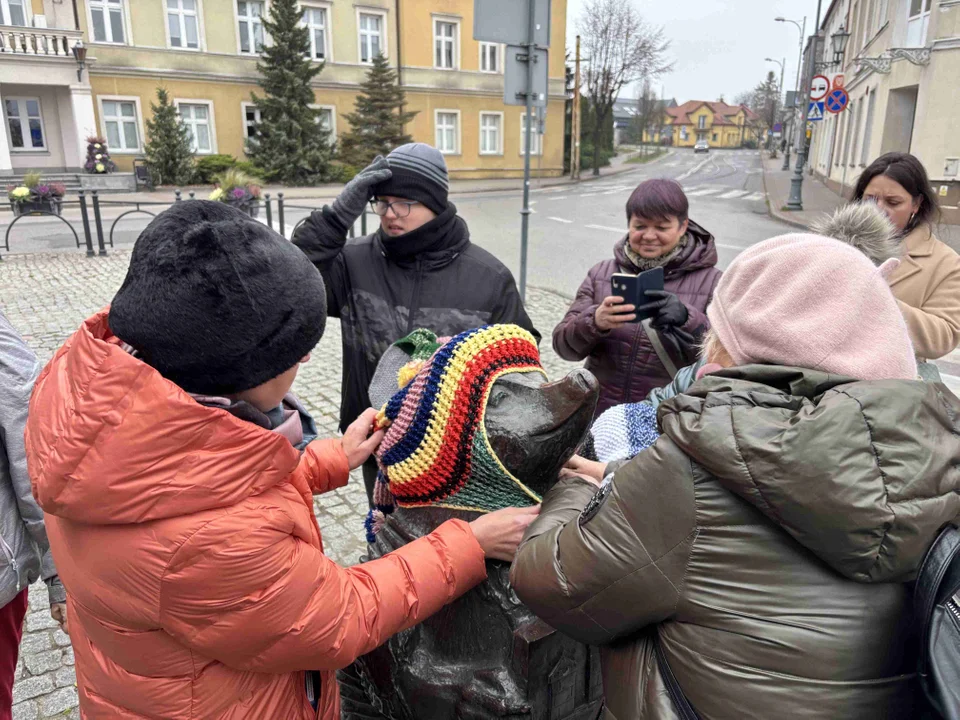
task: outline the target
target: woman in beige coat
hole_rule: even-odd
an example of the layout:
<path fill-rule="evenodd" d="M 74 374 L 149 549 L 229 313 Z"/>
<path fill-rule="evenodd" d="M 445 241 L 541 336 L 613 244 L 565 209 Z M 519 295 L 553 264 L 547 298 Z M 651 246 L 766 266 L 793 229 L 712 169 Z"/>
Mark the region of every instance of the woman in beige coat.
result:
<path fill-rule="evenodd" d="M 933 226 L 939 213 L 938 203 L 923 165 L 913 155 L 902 153 L 888 153 L 875 160 L 858 179 L 854 201 L 870 200 L 878 204 L 904 237 L 904 256 L 900 266 L 888 280 L 906 321 L 918 360 L 935 360 L 948 354 L 960 345 L 960 256 L 933 235 Z"/>

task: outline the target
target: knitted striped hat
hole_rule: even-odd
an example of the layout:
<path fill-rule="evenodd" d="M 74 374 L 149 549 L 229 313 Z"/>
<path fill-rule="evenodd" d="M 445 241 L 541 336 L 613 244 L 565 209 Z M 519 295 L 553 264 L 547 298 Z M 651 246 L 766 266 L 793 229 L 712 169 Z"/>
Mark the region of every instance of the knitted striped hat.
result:
<path fill-rule="evenodd" d="M 511 474 L 497 457 L 489 442 L 484 421 L 487 402 L 492 385 L 504 374 L 518 372 L 543 372 L 535 339 L 526 331 L 514 325 L 493 325 L 465 332 L 448 341 L 425 362 L 410 382 L 389 400 L 378 417 L 379 426 L 389 428 L 376 454 L 380 471 L 374 491 L 374 510 L 368 520 L 368 537 L 375 533 L 385 514 L 392 512 L 395 505 L 406 507 L 430 506 L 484 512 L 511 506 L 527 506 L 539 503 L 540 497 Z"/>

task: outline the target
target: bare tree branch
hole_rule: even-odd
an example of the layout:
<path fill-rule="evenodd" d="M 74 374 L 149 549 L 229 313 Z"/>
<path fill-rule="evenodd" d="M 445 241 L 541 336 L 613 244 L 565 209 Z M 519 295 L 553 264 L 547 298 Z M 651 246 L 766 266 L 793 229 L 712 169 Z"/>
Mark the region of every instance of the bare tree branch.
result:
<path fill-rule="evenodd" d="M 599 174 L 600 154 L 600 137 L 603 125 L 610 114 L 614 104 L 625 86 L 644 78 L 651 80 L 671 70 L 673 65 L 666 58 L 670 43 L 665 39 L 662 28 L 654 28 L 646 23 L 628 0 L 587 0 L 578 21 L 584 52 L 588 59 L 583 77 L 588 96 L 594 108 L 594 175 Z"/>

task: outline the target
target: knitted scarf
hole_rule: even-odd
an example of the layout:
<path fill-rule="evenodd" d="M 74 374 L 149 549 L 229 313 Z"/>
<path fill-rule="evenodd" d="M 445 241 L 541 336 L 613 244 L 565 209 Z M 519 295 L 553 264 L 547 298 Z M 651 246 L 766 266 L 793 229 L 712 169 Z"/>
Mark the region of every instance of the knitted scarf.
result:
<path fill-rule="evenodd" d="M 484 421 L 489 392 L 498 378 L 512 372 L 543 372 L 535 339 L 526 331 L 514 325 L 495 325 L 468 331 L 454 337 L 418 367 L 413 377 L 388 401 L 378 416 L 377 426 L 389 428 L 376 454 L 380 469 L 374 491 L 374 507 L 366 522 L 368 538 L 371 543 L 385 516 L 396 508 L 429 506 L 484 512 L 511 506 L 530 506 L 541 499 L 508 471 L 490 445 Z M 400 370 L 402 380 L 411 377 L 410 364 Z"/>
<path fill-rule="evenodd" d="M 647 401 L 613 406 L 600 415 L 593 424 L 581 454 L 590 459 L 606 463 L 631 458 L 653 445 L 659 436 L 656 411 Z"/>
<path fill-rule="evenodd" d="M 659 257 L 650 259 L 643 257 L 634 251 L 629 242 L 629 234 L 624 241 L 624 248 L 625 254 L 629 261 L 641 272 L 659 267 L 664 267 L 681 254 L 686 247 L 689 241 L 689 234 L 685 233 L 674 248 Z"/>

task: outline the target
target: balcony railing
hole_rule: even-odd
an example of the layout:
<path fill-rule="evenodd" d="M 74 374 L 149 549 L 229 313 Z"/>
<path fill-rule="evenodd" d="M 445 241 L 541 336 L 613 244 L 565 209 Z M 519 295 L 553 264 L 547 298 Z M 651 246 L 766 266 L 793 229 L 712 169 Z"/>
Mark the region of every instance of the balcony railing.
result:
<path fill-rule="evenodd" d="M 0 26 L 0 56 L 7 54 L 72 58 L 72 48 L 83 35 L 79 31 L 8 26 Z"/>

